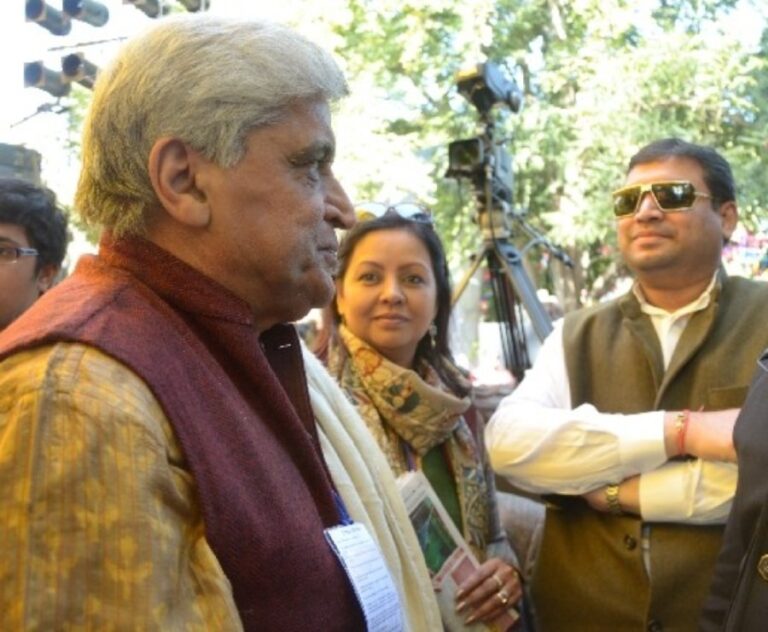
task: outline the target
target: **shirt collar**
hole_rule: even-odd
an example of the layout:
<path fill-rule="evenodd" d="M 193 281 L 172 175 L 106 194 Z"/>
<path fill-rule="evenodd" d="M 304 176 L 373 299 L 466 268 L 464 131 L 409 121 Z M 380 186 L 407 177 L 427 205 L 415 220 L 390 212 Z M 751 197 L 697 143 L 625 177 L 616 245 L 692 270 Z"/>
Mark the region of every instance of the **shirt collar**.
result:
<path fill-rule="evenodd" d="M 645 297 L 640 285 L 635 281 L 632 287 L 632 291 L 639 303 L 641 311 L 646 314 L 653 316 L 664 316 L 675 317 L 703 310 L 709 305 L 711 298 L 711 294 L 717 281 L 718 271 L 715 271 L 711 281 L 705 289 L 696 299 L 672 312 L 663 309 L 650 304 Z"/>

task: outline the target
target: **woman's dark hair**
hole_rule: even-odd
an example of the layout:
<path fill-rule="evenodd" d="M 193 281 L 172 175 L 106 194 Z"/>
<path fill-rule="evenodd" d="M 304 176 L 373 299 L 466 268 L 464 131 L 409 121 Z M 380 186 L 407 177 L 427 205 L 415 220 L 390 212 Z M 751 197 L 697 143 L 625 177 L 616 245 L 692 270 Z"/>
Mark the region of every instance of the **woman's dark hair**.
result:
<path fill-rule="evenodd" d="M 442 242 L 431 224 L 412 220 L 402 217 L 393 212 L 388 212 L 382 216 L 368 221 L 359 222 L 345 234 L 341 242 L 338 253 L 339 263 L 338 278 L 343 279 L 354 251 L 362 238 L 374 232 L 385 230 L 405 230 L 417 237 L 425 246 L 429 254 L 436 283 L 437 293 L 436 299 L 437 311 L 434 321 L 436 328 L 433 345 L 429 332 L 418 343 L 414 360 L 416 366 L 422 362 L 426 362 L 434 368 L 441 379 L 451 391 L 462 397 L 469 393 L 468 381 L 462 379 L 450 352 L 448 339 L 451 310 L 451 288 L 450 277 Z M 340 320 L 340 315 L 334 298 L 333 307 L 333 314 L 336 325 Z"/>

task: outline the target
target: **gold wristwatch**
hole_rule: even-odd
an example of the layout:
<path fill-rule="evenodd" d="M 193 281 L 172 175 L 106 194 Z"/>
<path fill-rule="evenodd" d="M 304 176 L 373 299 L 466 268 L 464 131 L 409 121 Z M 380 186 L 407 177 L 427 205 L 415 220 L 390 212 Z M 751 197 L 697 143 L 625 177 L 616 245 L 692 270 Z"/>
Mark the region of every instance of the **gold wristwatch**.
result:
<path fill-rule="evenodd" d="M 619 500 L 619 486 L 614 484 L 606 486 L 605 491 L 605 497 L 607 504 L 608 512 L 614 515 L 621 515 L 623 512 Z"/>

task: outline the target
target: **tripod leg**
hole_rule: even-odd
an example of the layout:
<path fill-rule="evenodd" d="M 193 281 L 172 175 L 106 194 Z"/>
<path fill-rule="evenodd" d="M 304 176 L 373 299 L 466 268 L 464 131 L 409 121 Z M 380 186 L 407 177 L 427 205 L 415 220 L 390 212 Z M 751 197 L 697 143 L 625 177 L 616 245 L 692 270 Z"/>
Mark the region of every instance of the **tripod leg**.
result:
<path fill-rule="evenodd" d="M 482 263 L 486 265 L 489 271 L 500 329 L 502 351 L 506 367 L 519 381 L 530 364 L 523 322 L 523 307 L 527 313 L 538 339 L 543 340 L 552 330 L 551 319 L 536 295 L 536 290 L 522 264 L 522 255 L 511 243 L 499 239 L 492 241 L 486 241 L 481 249 L 474 257 L 472 264 L 456 287 L 452 299 L 454 307 Z"/>
<path fill-rule="evenodd" d="M 524 307 L 531 321 L 534 330 L 538 338 L 542 341 L 553 329 L 549 315 L 536 294 L 535 287 L 522 264 L 522 256 L 512 244 L 498 241 L 494 250 L 520 301 Z"/>
<path fill-rule="evenodd" d="M 487 260 L 494 300 L 505 366 L 519 382 L 523 377 L 525 372 L 530 366 L 526 336 L 523 324 L 523 314 L 522 307 L 511 279 L 506 270 L 496 250 L 490 249 L 487 254 Z"/>
<path fill-rule="evenodd" d="M 458 284 L 455 284 L 451 304 L 455 306 L 465 290 L 470 280 L 476 273 L 481 264 L 485 261 L 486 255 L 488 249 L 485 245 L 471 258 L 472 262 L 470 267 L 464 274 Z"/>

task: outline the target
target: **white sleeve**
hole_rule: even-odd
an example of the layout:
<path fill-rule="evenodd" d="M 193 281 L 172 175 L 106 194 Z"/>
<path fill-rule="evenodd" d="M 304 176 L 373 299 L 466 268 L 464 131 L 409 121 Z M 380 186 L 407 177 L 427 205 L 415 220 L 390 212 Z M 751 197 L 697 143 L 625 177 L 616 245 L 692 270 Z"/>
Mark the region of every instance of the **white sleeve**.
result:
<path fill-rule="evenodd" d="M 501 402 L 486 429 L 486 444 L 494 470 L 522 489 L 535 493 L 581 494 L 603 485 L 620 482 L 626 478 L 654 469 L 667 460 L 664 443 L 663 411 L 626 415 L 600 413 L 591 405 L 585 404 L 571 411 L 571 400 L 562 339 L 562 322 L 558 322 L 543 344 L 535 363 L 519 386 Z"/>
<path fill-rule="evenodd" d="M 724 524 L 727 519 L 737 484 L 737 464 L 696 459 L 684 461 L 671 461 L 651 472 L 643 474 L 640 479 L 640 509 L 642 518 L 646 521 L 703 524 Z"/>

